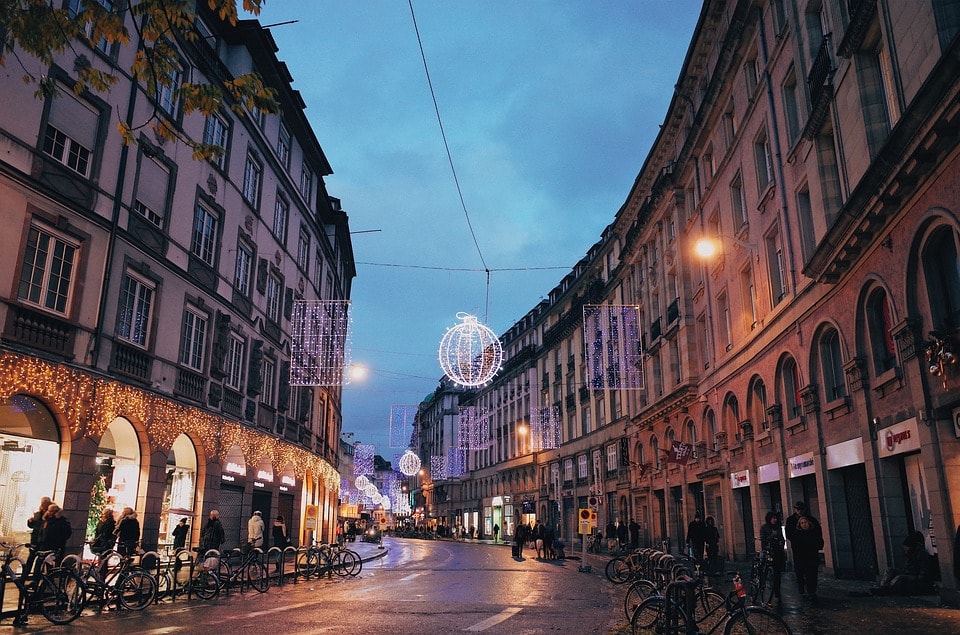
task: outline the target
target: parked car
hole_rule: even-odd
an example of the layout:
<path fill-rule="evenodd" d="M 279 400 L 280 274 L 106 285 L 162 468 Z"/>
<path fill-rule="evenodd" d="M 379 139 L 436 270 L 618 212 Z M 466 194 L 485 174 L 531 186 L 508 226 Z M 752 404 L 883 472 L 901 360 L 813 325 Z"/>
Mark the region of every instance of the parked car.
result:
<path fill-rule="evenodd" d="M 376 525 L 370 525 L 363 534 L 361 540 L 365 542 L 378 543 L 380 542 L 382 538 L 380 528 Z"/>

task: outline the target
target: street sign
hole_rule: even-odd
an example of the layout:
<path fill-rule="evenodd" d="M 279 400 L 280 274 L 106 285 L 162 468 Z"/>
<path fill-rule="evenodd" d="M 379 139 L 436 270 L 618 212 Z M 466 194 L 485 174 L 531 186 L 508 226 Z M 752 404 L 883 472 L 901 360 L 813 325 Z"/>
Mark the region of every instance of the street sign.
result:
<path fill-rule="evenodd" d="M 596 510 L 598 506 L 598 497 L 594 496 L 590 496 L 589 498 L 588 496 L 588 507 L 593 510 Z"/>

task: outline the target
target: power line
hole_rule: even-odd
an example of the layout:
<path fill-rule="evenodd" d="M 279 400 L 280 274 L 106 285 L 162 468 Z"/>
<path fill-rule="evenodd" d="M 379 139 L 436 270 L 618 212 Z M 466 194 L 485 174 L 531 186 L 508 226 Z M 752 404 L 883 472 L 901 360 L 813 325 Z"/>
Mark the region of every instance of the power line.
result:
<path fill-rule="evenodd" d="M 505 272 L 533 271 L 556 270 L 570 270 L 569 266 L 564 267 L 558 266 L 530 267 L 500 268 L 491 269 L 465 268 L 446 267 L 391 263 L 386 263 L 364 262 L 358 261 L 353 264 L 359 265 L 398 268 L 405 268 L 429 270 L 453 272 L 474 272 L 478 273 Z"/>

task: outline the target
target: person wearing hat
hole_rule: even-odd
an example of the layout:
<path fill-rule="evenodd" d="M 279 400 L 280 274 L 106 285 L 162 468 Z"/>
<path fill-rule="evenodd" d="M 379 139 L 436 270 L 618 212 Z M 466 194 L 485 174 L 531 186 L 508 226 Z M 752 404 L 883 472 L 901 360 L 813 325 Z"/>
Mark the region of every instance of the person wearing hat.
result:
<path fill-rule="evenodd" d="M 795 502 L 793 514 L 787 518 L 785 525 L 786 538 L 790 543 L 793 560 L 794 570 L 797 576 L 800 594 L 804 596 L 807 589 L 803 583 L 804 577 L 803 571 L 806 571 L 810 564 L 806 560 L 810 557 L 804 554 L 808 551 L 799 544 L 809 542 L 798 540 L 798 523 L 801 518 L 806 518 L 816 533 L 822 536 L 822 530 L 819 521 L 813 516 L 807 512 L 805 502 L 801 500 Z"/>
<path fill-rule="evenodd" d="M 262 548 L 264 539 L 265 525 L 260 511 L 254 511 L 252 516 L 248 522 L 248 541 L 253 548 Z"/>

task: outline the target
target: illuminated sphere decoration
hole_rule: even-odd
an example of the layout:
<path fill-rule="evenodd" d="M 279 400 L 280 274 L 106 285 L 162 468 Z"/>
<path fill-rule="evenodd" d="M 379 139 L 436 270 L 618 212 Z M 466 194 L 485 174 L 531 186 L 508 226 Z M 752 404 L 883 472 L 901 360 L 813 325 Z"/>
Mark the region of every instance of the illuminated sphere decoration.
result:
<path fill-rule="evenodd" d="M 362 491 L 366 488 L 369 483 L 369 481 L 366 476 L 362 475 L 356 478 L 354 483 L 357 489 Z"/>
<path fill-rule="evenodd" d="M 378 492 L 370 496 L 371 500 L 374 505 L 378 505 L 381 504 L 383 496 Z"/>
<path fill-rule="evenodd" d="M 481 386 L 489 382 L 501 367 L 503 356 L 502 345 L 494 332 L 484 325 L 479 323 L 475 316 L 461 312 L 456 315 L 461 323 L 449 329 L 441 340 L 439 351 L 439 359 L 441 367 L 446 376 L 459 385 L 469 387 Z"/>
<path fill-rule="evenodd" d="M 370 483 L 363 489 L 364 493 L 367 497 L 372 497 L 379 492 L 375 484 Z"/>
<path fill-rule="evenodd" d="M 421 462 L 418 456 L 411 450 L 407 450 L 401 457 L 399 461 L 399 468 L 402 473 L 407 476 L 412 476 L 420 470 L 421 466 Z"/>

